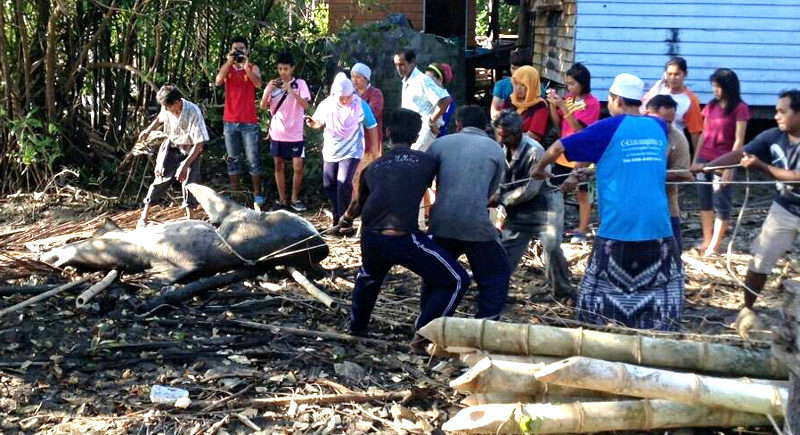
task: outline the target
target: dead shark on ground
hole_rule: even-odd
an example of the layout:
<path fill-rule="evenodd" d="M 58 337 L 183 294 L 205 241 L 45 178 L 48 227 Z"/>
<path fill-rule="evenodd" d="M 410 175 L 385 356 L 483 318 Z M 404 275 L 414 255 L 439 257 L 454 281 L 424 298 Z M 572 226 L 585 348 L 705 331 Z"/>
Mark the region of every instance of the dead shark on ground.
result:
<path fill-rule="evenodd" d="M 80 269 L 103 270 L 116 269 L 129 272 L 152 270 L 171 282 L 185 282 L 199 277 L 248 266 L 250 261 L 258 261 L 259 265 L 289 265 L 305 269 L 315 266 L 330 253 L 327 245 L 312 224 L 298 215 L 286 211 L 258 212 L 221 197 L 209 187 L 190 183 L 187 187 L 196 198 L 211 221 L 189 220 L 149 226 L 131 231 L 122 230 L 110 220 L 90 238 L 54 249 L 41 255 L 41 260 L 58 267 L 73 266 Z"/>

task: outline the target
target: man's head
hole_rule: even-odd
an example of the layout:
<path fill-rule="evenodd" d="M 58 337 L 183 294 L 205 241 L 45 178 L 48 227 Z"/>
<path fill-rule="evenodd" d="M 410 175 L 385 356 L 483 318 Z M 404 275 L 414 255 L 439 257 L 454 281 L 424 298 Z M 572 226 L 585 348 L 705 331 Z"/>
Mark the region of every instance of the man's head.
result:
<path fill-rule="evenodd" d="M 522 132 L 523 120 L 520 114 L 513 110 L 507 109 L 500 113 L 499 116 L 492 121 L 492 126 L 494 127 L 495 131 L 496 140 L 503 145 L 510 148 L 516 148 L 522 140 Z"/>
<path fill-rule="evenodd" d="M 294 60 L 293 55 L 289 52 L 282 52 L 278 54 L 277 61 L 277 69 L 279 76 L 281 80 L 287 82 L 291 80 L 293 75 L 294 64 Z"/>
<path fill-rule="evenodd" d="M 401 108 L 391 113 L 388 122 L 388 134 L 393 148 L 402 147 L 406 147 L 416 142 L 422 126 L 422 121 L 419 114 L 411 110 Z"/>
<path fill-rule="evenodd" d="M 532 66 L 533 62 L 530 53 L 519 49 L 515 49 L 509 54 L 510 72 L 513 74 L 519 67 L 526 66 Z"/>
<path fill-rule="evenodd" d="M 232 39 L 231 44 L 231 53 L 238 51 L 240 51 L 246 55 L 250 54 L 249 53 L 249 48 L 247 39 L 242 36 L 237 36 Z"/>
<path fill-rule="evenodd" d="M 644 90 L 644 82 L 638 77 L 627 73 L 623 73 L 616 76 L 609 90 L 608 103 L 608 109 L 611 114 L 615 115 L 633 111 L 638 109 L 641 105 L 641 101 Z"/>
<path fill-rule="evenodd" d="M 456 130 L 459 131 L 466 127 L 474 127 L 483 130 L 486 128 L 487 120 L 487 115 L 482 107 L 475 105 L 460 106 L 456 113 Z"/>
<path fill-rule="evenodd" d="M 159 90 L 156 96 L 158 103 L 168 111 L 176 115 L 180 115 L 182 108 L 182 95 L 175 85 L 164 85 Z"/>
<path fill-rule="evenodd" d="M 397 73 L 402 78 L 408 77 L 416 66 L 416 54 L 414 50 L 410 48 L 403 48 L 397 50 L 394 55 L 394 62 Z"/>
<path fill-rule="evenodd" d="M 670 59 L 665 66 L 665 76 L 668 87 L 673 91 L 681 91 L 684 86 L 684 82 L 685 78 L 688 74 L 688 69 L 686 59 L 677 56 Z"/>
<path fill-rule="evenodd" d="M 675 118 L 677 107 L 677 103 L 670 95 L 660 94 L 651 98 L 646 105 L 647 113 L 652 116 L 660 118 L 669 124 L 673 122 Z"/>
<path fill-rule="evenodd" d="M 800 134 L 800 90 L 796 89 L 784 91 L 779 95 L 779 99 L 776 105 L 776 110 L 775 119 L 781 131 L 788 132 L 794 135 Z"/>

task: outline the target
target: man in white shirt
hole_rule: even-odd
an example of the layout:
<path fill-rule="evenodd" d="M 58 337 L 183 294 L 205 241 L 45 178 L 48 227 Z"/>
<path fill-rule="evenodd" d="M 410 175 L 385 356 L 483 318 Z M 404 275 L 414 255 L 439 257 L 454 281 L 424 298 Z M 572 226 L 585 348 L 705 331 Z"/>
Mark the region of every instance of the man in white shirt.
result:
<path fill-rule="evenodd" d="M 185 187 L 189 183 L 196 183 L 200 181 L 200 155 L 209 137 L 202 112 L 198 106 L 183 98 L 179 90 L 174 85 L 164 85 L 157 94 L 157 100 L 161 106 L 161 112 L 146 129 L 139 134 L 138 141 L 145 141 L 156 128 L 161 127 L 166 137 L 158 152 L 155 168 L 155 178 L 148 191 L 137 227 L 146 226 L 150 205 L 160 200 L 174 181 L 181 183 L 183 198 L 182 207 L 186 208 L 186 218 L 191 220 L 191 211 L 198 203 Z"/>
<path fill-rule="evenodd" d="M 416 67 L 416 54 L 413 49 L 406 48 L 395 51 L 394 62 L 398 74 L 402 80 L 402 98 L 401 107 L 419 113 L 423 122 L 417 141 L 411 145 L 411 149 L 426 151 L 438 134 L 440 128 L 443 123 L 442 116 L 446 111 L 452 100 L 448 92 L 443 88 L 437 86 L 435 82 Z"/>

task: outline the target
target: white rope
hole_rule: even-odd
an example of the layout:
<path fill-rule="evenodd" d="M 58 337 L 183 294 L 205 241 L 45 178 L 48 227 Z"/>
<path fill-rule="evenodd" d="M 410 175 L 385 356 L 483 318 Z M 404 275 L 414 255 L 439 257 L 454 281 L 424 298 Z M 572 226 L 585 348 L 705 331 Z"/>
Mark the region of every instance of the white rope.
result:
<path fill-rule="evenodd" d="M 260 262 L 270 259 L 277 258 L 296 253 L 312 250 L 326 245 L 321 244 L 285 253 L 284 251 L 323 234 L 334 229 L 336 227 L 331 227 L 308 237 L 265 255 L 255 260 L 251 260 L 244 257 L 235 250 L 219 232 L 218 229 L 214 228 L 216 234 L 226 248 L 236 257 L 249 266 L 252 266 Z M 276 255 L 276 254 L 284 253 L 281 255 Z"/>

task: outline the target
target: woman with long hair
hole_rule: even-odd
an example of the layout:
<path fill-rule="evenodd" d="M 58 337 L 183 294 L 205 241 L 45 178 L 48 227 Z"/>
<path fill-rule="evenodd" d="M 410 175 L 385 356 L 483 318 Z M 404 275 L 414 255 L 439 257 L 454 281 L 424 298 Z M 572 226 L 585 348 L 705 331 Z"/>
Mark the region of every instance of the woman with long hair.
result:
<path fill-rule="evenodd" d="M 560 130 L 560 138 L 565 138 L 595 122 L 599 119 L 600 111 L 600 103 L 591 93 L 591 76 L 589 70 L 580 63 L 575 63 L 566 73 L 566 81 L 567 93 L 562 99 L 555 90 L 548 92 L 548 101 L 550 105 L 550 115 L 553 122 Z M 579 225 L 577 230 L 573 233 L 572 242 L 585 241 L 591 214 L 591 204 L 588 185 L 582 183 L 578 188 L 576 195 L 579 207 Z M 553 168 L 553 175 L 569 174 L 577 164 L 570 161 L 562 154 L 556 162 Z M 564 180 L 563 176 L 552 180 L 559 185 Z"/>
<path fill-rule="evenodd" d="M 694 157 L 694 163 L 706 163 L 744 146 L 745 134 L 750 114 L 749 108 L 742 100 L 740 94 L 740 83 L 735 72 L 726 68 L 719 68 L 710 77 L 714 98 L 703 108 L 704 125 L 700 143 Z M 698 181 L 710 181 L 715 184 L 699 184 L 697 188 L 701 211 L 701 219 L 703 242 L 697 248 L 706 255 L 716 253 L 726 232 L 732 208 L 730 186 L 725 184 L 733 179 L 735 169 L 729 169 L 713 174 L 698 173 Z"/>

